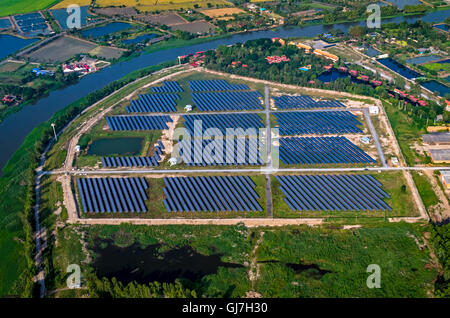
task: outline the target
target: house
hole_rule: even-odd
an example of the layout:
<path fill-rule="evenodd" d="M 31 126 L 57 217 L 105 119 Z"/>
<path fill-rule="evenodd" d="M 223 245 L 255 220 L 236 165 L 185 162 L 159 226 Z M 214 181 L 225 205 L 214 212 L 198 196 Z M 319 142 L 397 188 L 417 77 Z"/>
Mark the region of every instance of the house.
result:
<path fill-rule="evenodd" d="M 192 111 L 193 107 L 192 105 L 186 105 L 184 108 L 186 112 Z"/>
<path fill-rule="evenodd" d="M 362 144 L 370 144 L 371 140 L 371 138 L 366 136 L 364 138 L 363 136 L 360 140 Z"/>
<path fill-rule="evenodd" d="M 450 190 L 450 170 L 442 170 L 440 171 L 441 177 L 441 181 L 445 189 Z"/>
<path fill-rule="evenodd" d="M 12 95 L 4 95 L 3 99 L 2 97 L 2 102 L 6 104 L 10 104 L 16 101 L 17 97 Z"/>

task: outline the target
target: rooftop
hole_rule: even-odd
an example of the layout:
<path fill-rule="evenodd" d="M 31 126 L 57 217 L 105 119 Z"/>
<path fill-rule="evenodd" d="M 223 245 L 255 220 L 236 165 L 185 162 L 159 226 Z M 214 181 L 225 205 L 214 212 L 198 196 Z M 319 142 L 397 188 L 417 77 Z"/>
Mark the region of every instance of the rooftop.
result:
<path fill-rule="evenodd" d="M 450 133 L 430 133 L 432 134 L 428 134 L 422 135 L 422 137 L 425 143 L 450 143 Z"/>
<path fill-rule="evenodd" d="M 429 149 L 430 153 L 433 160 L 434 161 L 450 161 L 450 149 Z"/>

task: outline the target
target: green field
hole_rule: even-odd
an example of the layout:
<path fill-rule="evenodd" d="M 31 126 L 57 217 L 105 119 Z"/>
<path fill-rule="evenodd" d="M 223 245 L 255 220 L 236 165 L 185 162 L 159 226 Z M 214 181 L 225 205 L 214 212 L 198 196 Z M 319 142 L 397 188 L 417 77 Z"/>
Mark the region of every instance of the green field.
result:
<path fill-rule="evenodd" d="M 0 16 L 5 16 L 31 12 L 49 8 L 61 1 L 62 0 L 34 0 L 36 1 L 30 0 L 2 0 L 0 3 Z"/>

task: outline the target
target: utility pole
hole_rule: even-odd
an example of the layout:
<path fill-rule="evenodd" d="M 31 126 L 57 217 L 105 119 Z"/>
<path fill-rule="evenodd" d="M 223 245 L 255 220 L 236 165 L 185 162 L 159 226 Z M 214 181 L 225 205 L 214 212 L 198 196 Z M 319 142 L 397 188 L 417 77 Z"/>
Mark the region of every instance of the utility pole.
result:
<path fill-rule="evenodd" d="M 53 128 L 54 135 L 55 141 L 57 141 L 57 137 L 55 128 L 55 124 L 53 122 L 51 125 Z"/>

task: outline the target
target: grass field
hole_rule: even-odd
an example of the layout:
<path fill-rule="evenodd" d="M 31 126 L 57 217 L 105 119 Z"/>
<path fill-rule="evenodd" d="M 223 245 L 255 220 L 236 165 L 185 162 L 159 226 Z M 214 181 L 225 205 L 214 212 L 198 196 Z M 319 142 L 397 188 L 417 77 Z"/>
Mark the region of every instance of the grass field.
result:
<path fill-rule="evenodd" d="M 96 0 L 96 6 L 101 7 L 109 7 L 113 6 L 118 7 L 120 6 L 135 7 L 141 11 L 150 12 L 172 10 L 177 10 L 181 8 L 187 9 L 192 8 L 196 5 L 200 8 L 207 8 L 209 3 L 216 7 L 216 5 L 223 6 L 232 6 L 232 4 L 224 0 L 201 0 L 197 1 L 187 0 L 162 0 L 158 1 L 154 0 Z"/>
<path fill-rule="evenodd" d="M 92 0 L 59 0 L 61 1 L 56 1 L 54 2 L 59 2 L 50 8 L 53 9 L 55 9 L 66 8 L 72 4 L 77 4 L 80 6 L 87 6 L 91 4 L 92 2 Z"/>
<path fill-rule="evenodd" d="M 0 16 L 5 16 L 31 12 L 49 8 L 58 3 L 61 0 L 2 0 L 0 3 Z"/>
<path fill-rule="evenodd" d="M 260 267 L 260 274 L 256 284 L 256 290 L 264 297 L 407 297 L 427 297 L 433 289 L 433 282 L 437 273 L 431 264 L 429 253 L 417 245 L 422 244 L 420 227 L 409 224 L 387 224 L 374 227 L 367 227 L 351 230 L 299 227 L 287 227 L 280 229 L 262 229 L 265 233 L 261 244 L 257 251 L 257 260 Z M 368 289 L 366 282 L 369 275 L 366 271 L 369 264 L 376 264 L 380 266 L 381 274 L 381 288 Z"/>
<path fill-rule="evenodd" d="M 32 61 L 43 62 L 48 62 L 52 63 L 65 61 L 69 59 L 75 55 L 81 53 L 87 53 L 97 48 L 96 44 L 70 37 L 63 36 L 34 51 L 27 55 Z"/>

